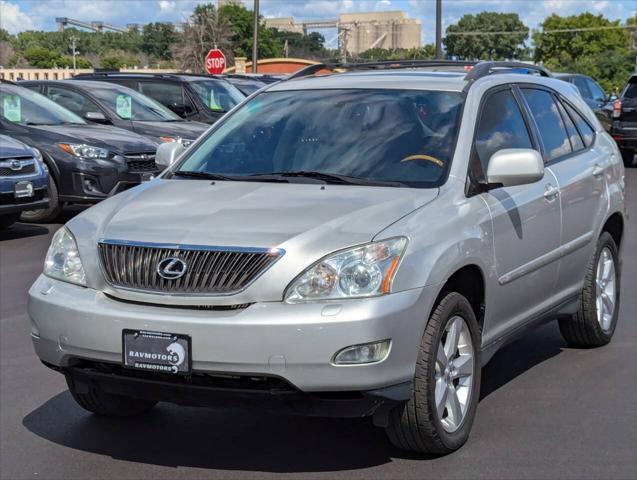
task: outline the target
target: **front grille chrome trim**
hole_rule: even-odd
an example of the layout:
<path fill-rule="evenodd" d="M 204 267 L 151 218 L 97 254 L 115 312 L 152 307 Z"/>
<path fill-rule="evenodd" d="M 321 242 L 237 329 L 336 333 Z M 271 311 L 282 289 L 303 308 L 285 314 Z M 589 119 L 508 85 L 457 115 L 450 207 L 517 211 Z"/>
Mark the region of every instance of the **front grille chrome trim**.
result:
<path fill-rule="evenodd" d="M 188 297 L 215 297 L 235 295 L 246 289 L 281 258 L 285 254 L 285 250 L 277 248 L 211 246 L 183 244 L 142 242 L 101 238 L 98 242 L 98 256 L 102 272 L 107 283 L 115 289 L 141 293 Z M 155 273 L 156 263 L 163 258 L 172 256 L 182 258 L 190 267 L 184 276 L 175 280 L 165 280 Z"/>

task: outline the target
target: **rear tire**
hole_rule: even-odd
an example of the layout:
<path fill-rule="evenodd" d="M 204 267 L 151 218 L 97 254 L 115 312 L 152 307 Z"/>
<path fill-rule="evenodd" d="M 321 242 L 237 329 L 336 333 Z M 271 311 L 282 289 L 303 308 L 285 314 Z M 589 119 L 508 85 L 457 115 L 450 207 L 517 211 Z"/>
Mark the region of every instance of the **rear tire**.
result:
<path fill-rule="evenodd" d="M 157 402 L 153 401 L 112 394 L 103 391 L 89 384 L 88 391 L 80 393 L 72 379 L 67 377 L 66 380 L 70 392 L 77 404 L 86 410 L 100 416 L 117 417 L 127 417 L 136 416 L 145 413 L 155 406 Z"/>
<path fill-rule="evenodd" d="M 50 175 L 49 180 L 49 196 L 50 204 L 47 209 L 30 210 L 22 212 L 20 219 L 25 222 L 38 223 L 52 223 L 59 215 L 61 211 L 61 206 L 59 201 L 57 185 L 54 179 Z"/>
<path fill-rule="evenodd" d="M 461 447 L 468 438 L 476 412 L 480 389 L 480 331 L 474 312 L 466 298 L 458 293 L 450 292 L 445 294 L 430 317 L 422 339 L 420 351 L 417 360 L 412 397 L 407 402 L 390 411 L 386 432 L 392 444 L 401 449 L 415 452 L 441 455 L 450 453 Z M 463 329 L 454 349 L 451 332 L 459 318 Z M 469 345 L 473 355 L 468 359 Z M 453 401 L 453 391 L 457 392 Z M 460 374 L 456 378 L 454 372 Z M 445 369 L 440 368 L 446 364 Z"/>
<path fill-rule="evenodd" d="M 632 166 L 636 152 L 634 149 L 621 149 L 620 151 L 621 153 L 624 165 L 626 168 L 630 168 Z"/>
<path fill-rule="evenodd" d="M 620 291 L 620 266 L 617 246 L 609 232 L 603 232 L 598 241 L 595 252 L 588 265 L 584 285 L 580 299 L 578 312 L 571 317 L 559 319 L 559 326 L 561 334 L 570 346 L 587 348 L 602 346 L 610 342 L 617 323 L 619 309 Z M 612 261 L 612 272 L 605 276 L 604 272 L 610 267 Z M 612 312 L 608 312 L 610 302 L 612 302 Z M 612 291 L 612 295 L 607 292 Z"/>

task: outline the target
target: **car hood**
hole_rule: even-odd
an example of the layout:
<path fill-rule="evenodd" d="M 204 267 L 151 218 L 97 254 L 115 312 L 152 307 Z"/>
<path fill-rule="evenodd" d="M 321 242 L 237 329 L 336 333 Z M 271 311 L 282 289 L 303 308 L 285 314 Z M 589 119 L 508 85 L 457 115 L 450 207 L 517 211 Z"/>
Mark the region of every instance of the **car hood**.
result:
<path fill-rule="evenodd" d="M 160 137 L 164 136 L 173 137 L 180 137 L 184 139 L 195 140 L 210 127 L 205 123 L 185 121 L 166 122 L 134 121 L 132 123 L 135 132 L 144 135 L 154 137 Z"/>
<path fill-rule="evenodd" d="M 95 246 L 100 239 L 185 245 L 276 248 L 285 250 L 283 257 L 256 283 L 267 285 L 257 286 L 258 296 L 251 296 L 250 288 L 240 300 L 247 301 L 280 299 L 284 287 L 303 269 L 329 253 L 351 246 L 369 242 L 383 229 L 436 198 L 439 189 L 420 189 L 362 186 L 217 181 L 164 179 L 159 178 L 104 201 L 71 220 L 68 225 L 76 237 L 83 261 L 88 262 L 87 279 L 91 282 L 91 272 L 100 271 Z M 101 276 L 97 274 L 95 286 L 100 289 Z"/>
<path fill-rule="evenodd" d="M 113 152 L 120 154 L 128 152 L 154 152 L 157 147 L 153 142 L 137 133 L 114 127 L 98 125 L 83 124 L 79 125 L 27 126 L 29 143 L 37 147 L 42 146 L 48 147 L 56 143 L 81 143 L 108 149 Z"/>
<path fill-rule="evenodd" d="M 0 159 L 16 157 L 31 156 L 33 152 L 25 144 L 5 135 L 0 135 Z"/>

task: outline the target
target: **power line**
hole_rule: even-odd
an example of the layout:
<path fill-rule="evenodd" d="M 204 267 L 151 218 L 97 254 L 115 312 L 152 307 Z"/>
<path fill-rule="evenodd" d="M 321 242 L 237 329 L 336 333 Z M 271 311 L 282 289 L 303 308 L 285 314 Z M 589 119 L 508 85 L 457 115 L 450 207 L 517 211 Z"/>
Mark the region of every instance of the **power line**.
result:
<path fill-rule="evenodd" d="M 545 30 L 541 31 L 538 30 L 533 33 L 545 34 L 578 32 L 589 31 L 623 29 L 636 29 L 637 27 L 633 25 L 617 26 L 587 27 L 564 29 Z M 468 36 L 491 35 L 512 35 L 529 34 L 530 30 L 509 31 L 479 31 L 457 32 L 446 32 L 446 36 Z"/>

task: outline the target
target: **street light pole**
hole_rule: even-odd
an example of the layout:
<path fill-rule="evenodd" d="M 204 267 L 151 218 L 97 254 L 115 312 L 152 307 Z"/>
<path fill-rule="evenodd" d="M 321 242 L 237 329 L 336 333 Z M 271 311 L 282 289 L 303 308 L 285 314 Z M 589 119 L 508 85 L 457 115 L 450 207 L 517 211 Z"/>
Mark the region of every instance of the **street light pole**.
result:
<path fill-rule="evenodd" d="M 71 36 L 71 43 L 70 47 L 72 52 L 73 66 L 73 73 L 75 76 L 76 72 L 76 57 L 79 53 L 76 48 L 76 40 L 77 40 L 75 36 Z"/>
<path fill-rule="evenodd" d="M 259 16 L 259 0 L 254 0 L 253 23 L 253 40 L 252 63 L 252 73 L 258 73 L 258 38 Z"/>
<path fill-rule="evenodd" d="M 436 0 L 436 21 L 435 44 L 435 53 L 436 59 L 442 59 L 441 31 L 442 1 L 443 0 Z"/>

